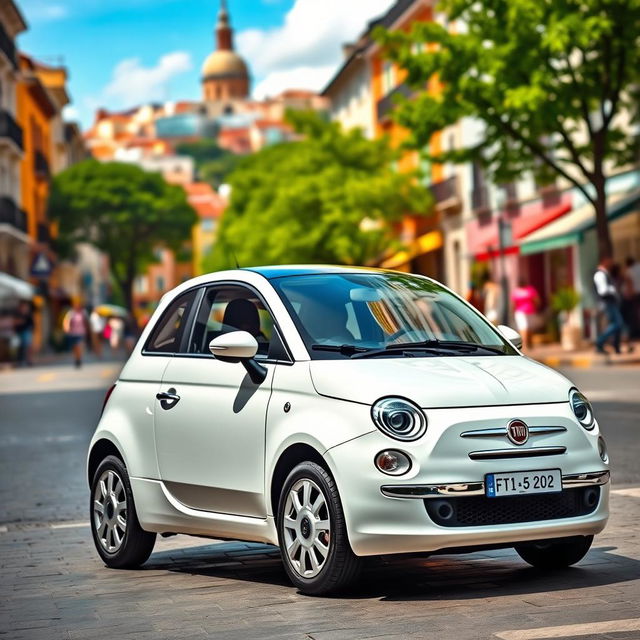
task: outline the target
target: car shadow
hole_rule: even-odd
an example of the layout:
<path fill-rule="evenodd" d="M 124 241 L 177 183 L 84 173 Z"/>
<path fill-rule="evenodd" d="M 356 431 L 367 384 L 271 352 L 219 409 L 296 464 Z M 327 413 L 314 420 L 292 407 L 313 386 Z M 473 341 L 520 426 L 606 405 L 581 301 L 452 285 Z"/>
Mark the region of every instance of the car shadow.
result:
<path fill-rule="evenodd" d="M 593 547 L 584 560 L 574 567 L 555 571 L 542 571 L 529 566 L 511 549 L 461 555 L 409 556 L 389 556 L 368 558 L 359 581 L 339 596 L 351 599 L 380 599 L 390 601 L 436 601 L 440 600 L 461 601 L 501 596 L 543 594 L 557 590 L 582 589 L 636 580 L 640 572 L 640 561 L 616 553 L 617 547 Z M 219 578 L 225 578 L 288 587 L 290 583 L 284 571 L 279 551 L 276 547 L 264 544 L 229 542 L 154 553 L 143 568 Z"/>

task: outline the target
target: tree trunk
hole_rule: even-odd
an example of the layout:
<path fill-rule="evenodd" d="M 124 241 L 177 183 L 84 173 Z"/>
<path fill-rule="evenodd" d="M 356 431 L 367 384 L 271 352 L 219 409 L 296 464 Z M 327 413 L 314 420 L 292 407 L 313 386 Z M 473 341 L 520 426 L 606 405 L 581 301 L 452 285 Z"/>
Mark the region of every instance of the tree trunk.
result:
<path fill-rule="evenodd" d="M 603 174 L 596 176 L 593 182 L 596 190 L 596 201 L 594 206 L 596 215 L 596 225 L 599 253 L 601 258 L 602 256 L 612 257 L 613 251 L 607 216 L 607 202 L 605 189 L 606 179 Z"/>

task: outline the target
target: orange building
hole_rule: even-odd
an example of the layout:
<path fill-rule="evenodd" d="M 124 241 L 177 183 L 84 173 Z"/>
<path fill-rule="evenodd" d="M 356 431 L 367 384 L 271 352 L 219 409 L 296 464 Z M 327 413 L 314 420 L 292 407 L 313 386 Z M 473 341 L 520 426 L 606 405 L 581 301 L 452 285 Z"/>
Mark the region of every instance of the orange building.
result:
<path fill-rule="evenodd" d="M 386 258 L 381 263 L 383 267 L 420 273 L 439 278 L 443 277 L 443 236 L 440 230 L 440 212 L 438 206 L 426 215 L 405 215 L 398 232 L 407 249 Z M 388 136 L 393 147 L 398 148 L 405 140 L 408 133 L 390 117 L 397 95 L 411 96 L 413 91 L 405 82 L 407 72 L 385 58 L 383 49 L 377 43 L 371 45 L 368 50 L 371 68 L 371 87 L 375 136 Z M 398 0 L 385 15 L 374 22 L 373 26 L 382 26 L 387 29 L 408 32 L 416 22 L 432 22 L 435 18 L 433 4 L 430 0 Z M 404 172 L 420 171 L 425 184 L 439 184 L 444 178 L 443 167 L 435 164 L 430 166 L 421 165 L 420 155 L 415 151 L 405 151 L 398 162 L 398 170 Z M 440 149 L 441 137 L 439 133 L 432 137 L 430 150 L 433 154 Z M 427 89 L 434 92 L 438 90 L 437 80 L 433 78 Z"/>

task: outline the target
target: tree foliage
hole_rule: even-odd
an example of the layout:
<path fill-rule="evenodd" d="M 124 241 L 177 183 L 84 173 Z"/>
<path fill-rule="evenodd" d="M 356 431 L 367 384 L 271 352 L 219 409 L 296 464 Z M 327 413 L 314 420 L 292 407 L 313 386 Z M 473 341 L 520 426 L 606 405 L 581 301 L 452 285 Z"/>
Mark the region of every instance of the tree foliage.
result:
<path fill-rule="evenodd" d="M 531 169 L 543 182 L 560 175 L 577 187 L 595 208 L 601 250 L 612 251 L 606 218 L 605 171 L 637 159 L 637 141 L 631 125 L 639 120 L 640 76 L 640 0 L 443 0 L 440 7 L 457 26 L 456 33 L 434 22 L 415 23 L 410 33 L 377 31 L 377 37 L 386 47 L 390 58 L 408 71 L 407 83 L 418 91 L 416 99 L 402 99 L 394 117 L 411 131 L 410 145 L 423 150 L 434 133 L 468 115 L 484 122 L 484 133 L 474 148 L 441 153 L 431 160 L 461 162 L 476 158 L 481 160 L 498 183 L 509 181 Z M 423 90 L 434 78 L 439 86 L 437 92 Z"/>
<path fill-rule="evenodd" d="M 220 147 L 215 140 L 206 139 L 181 143 L 175 146 L 176 154 L 189 156 L 194 159 L 198 178 L 209 184 L 216 189 L 225 182 L 227 177 L 237 165 L 242 156 L 240 156 Z"/>
<path fill-rule="evenodd" d="M 131 308 L 133 279 L 154 260 L 153 252 L 159 245 L 177 249 L 189 239 L 191 228 L 197 217 L 187 201 L 185 192 L 181 187 L 167 184 L 160 174 L 147 172 L 134 165 L 118 163 L 101 163 L 94 160 L 85 160 L 58 174 L 52 182 L 49 204 L 49 215 L 59 224 L 59 242 L 62 250 L 80 242 L 92 243 L 109 256 L 112 272 L 129 308 Z"/>
<path fill-rule="evenodd" d="M 292 112 L 286 117 L 301 136 L 301 140 L 271 146 L 243 159 L 228 179 L 232 189 L 230 204 L 223 216 L 216 247 L 206 266 L 212 269 L 229 267 L 237 259 L 242 266 L 290 263 L 330 263 L 365 264 L 392 246 L 389 224 L 408 212 L 428 212 L 430 203 L 429 195 L 415 184 L 413 176 L 399 174 L 391 167 L 395 156 L 385 140 L 370 141 L 358 130 L 343 133 L 338 124 L 326 122 L 315 113 Z"/>

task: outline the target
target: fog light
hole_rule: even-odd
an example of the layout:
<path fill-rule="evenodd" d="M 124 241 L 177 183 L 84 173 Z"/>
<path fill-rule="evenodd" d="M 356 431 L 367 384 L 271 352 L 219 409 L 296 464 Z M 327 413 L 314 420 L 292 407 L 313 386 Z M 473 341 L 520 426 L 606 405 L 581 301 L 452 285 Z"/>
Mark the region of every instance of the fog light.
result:
<path fill-rule="evenodd" d="M 375 459 L 375 466 L 382 472 L 388 475 L 398 476 L 407 473 L 411 468 L 411 461 L 407 455 L 399 451 L 391 450 L 386 450 L 379 453 Z"/>
<path fill-rule="evenodd" d="M 598 440 L 598 448 L 599 454 L 603 462 L 608 463 L 609 458 L 605 441 L 603 437 L 599 435 Z"/>

